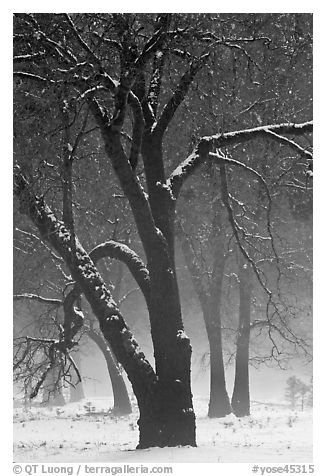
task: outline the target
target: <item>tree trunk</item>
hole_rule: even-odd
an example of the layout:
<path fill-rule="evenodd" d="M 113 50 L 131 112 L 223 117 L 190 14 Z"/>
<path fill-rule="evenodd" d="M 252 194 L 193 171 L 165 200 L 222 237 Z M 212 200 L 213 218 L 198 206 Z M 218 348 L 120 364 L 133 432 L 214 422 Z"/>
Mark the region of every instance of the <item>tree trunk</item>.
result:
<path fill-rule="evenodd" d="M 127 390 L 122 374 L 119 369 L 112 352 L 108 344 L 101 335 L 90 329 L 87 334 L 97 345 L 100 349 L 106 361 L 107 366 L 111 381 L 112 388 L 114 399 L 113 413 L 120 416 L 129 414 L 132 412 L 132 408 Z"/>
<path fill-rule="evenodd" d="M 170 446 L 187 445 L 196 446 L 195 435 L 195 417 L 193 409 L 191 387 L 191 354 L 192 350 L 189 339 L 185 334 L 181 317 L 181 311 L 174 268 L 172 265 L 162 269 L 162 264 L 167 258 L 161 255 L 159 259 L 162 263 L 158 263 L 150 269 L 151 277 L 151 296 L 149 310 L 153 342 L 156 371 L 158 378 L 153 395 L 155 402 L 151 403 L 155 414 L 154 419 L 155 431 L 159 430 L 158 435 L 158 446 Z M 142 427 L 145 435 L 140 444 L 141 447 L 153 446 L 150 441 L 153 440 L 152 429 L 149 433 Z M 149 423 L 147 417 L 143 419 L 145 426 Z M 141 411 L 141 415 L 148 411 L 145 407 Z"/>
<path fill-rule="evenodd" d="M 79 402 L 85 398 L 83 386 L 83 382 L 81 381 L 76 384 L 76 386 L 70 386 L 70 403 Z M 80 352 L 77 349 L 77 352 L 74 352 L 73 357 L 77 367 L 80 372 L 81 364 Z"/>
<path fill-rule="evenodd" d="M 250 309 L 252 289 L 251 270 L 248 265 L 242 261 L 240 265 L 239 276 L 240 281 L 239 290 L 240 294 L 239 305 L 239 321 L 237 342 L 234 388 L 232 398 L 232 406 L 234 414 L 238 417 L 250 415 L 250 402 L 249 379 L 249 355 L 250 333 Z"/>
<path fill-rule="evenodd" d="M 43 388 L 43 393 L 42 404 L 48 406 L 61 406 L 65 405 L 65 400 L 62 392 L 62 388 L 59 386 L 61 382 L 58 382 L 58 371 L 54 366 L 48 373 L 45 380 Z"/>
<path fill-rule="evenodd" d="M 189 339 L 184 332 L 181 310 L 180 298 L 175 267 L 174 231 L 175 201 L 171 199 L 170 192 L 161 186 L 165 181 L 164 163 L 162 149 L 162 136 L 148 132 L 144 133 L 142 143 L 142 154 L 146 175 L 150 208 L 155 227 L 152 239 L 152 244 L 143 242 L 148 261 L 148 268 L 150 276 L 151 290 L 148 306 L 155 361 L 155 368 L 158 379 L 153 396 L 156 401 L 152 406 L 155 413 L 156 425 L 159 430 L 158 439 L 158 446 L 196 445 L 195 432 L 195 415 L 193 409 L 191 386 L 191 356 L 192 350 Z M 143 447 L 154 445 L 149 443 L 153 437 L 150 430 L 147 436 L 139 443 Z M 145 426 L 149 421 L 144 418 Z M 147 235 L 144 240 L 149 242 Z M 146 411 L 142 409 L 141 414 Z"/>
<path fill-rule="evenodd" d="M 208 412 L 208 416 L 211 418 L 217 418 L 226 416 L 232 412 L 228 394 L 226 388 L 224 365 L 223 359 L 220 309 L 215 306 L 207 309 L 207 305 L 204 313 L 204 317 L 209 344 L 210 352 L 210 396 Z"/>

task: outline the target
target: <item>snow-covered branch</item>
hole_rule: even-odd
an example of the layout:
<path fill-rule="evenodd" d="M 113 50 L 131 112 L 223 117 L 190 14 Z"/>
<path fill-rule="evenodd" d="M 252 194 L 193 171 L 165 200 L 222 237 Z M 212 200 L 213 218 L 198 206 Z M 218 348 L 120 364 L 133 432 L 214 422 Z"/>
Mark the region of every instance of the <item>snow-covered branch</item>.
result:
<path fill-rule="evenodd" d="M 293 149 L 302 156 L 308 159 L 312 159 L 312 154 L 293 141 L 283 136 L 282 134 L 288 134 L 298 136 L 302 135 L 306 133 L 311 133 L 313 129 L 313 122 L 310 121 L 302 123 L 286 123 L 262 126 L 260 127 L 203 137 L 193 151 L 171 174 L 167 180 L 167 184 L 175 198 L 177 198 L 181 188 L 186 179 L 193 174 L 202 163 L 209 159 L 209 153 L 215 150 L 246 142 L 256 138 L 270 138 L 281 144 L 285 144 Z"/>
<path fill-rule="evenodd" d="M 265 138 L 269 137 L 280 143 L 284 142 L 282 137 L 279 135 L 288 134 L 298 136 L 302 135 L 306 133 L 311 133 L 313 130 L 313 121 L 308 121 L 303 123 L 286 123 L 262 126 L 254 128 L 214 135 L 203 137 L 201 141 L 209 142 L 210 148 L 220 148 L 242 143 L 260 137 Z M 298 151 L 296 143 L 294 146 L 287 142 L 288 145 L 294 148 L 294 150 Z"/>
<path fill-rule="evenodd" d="M 139 256 L 125 244 L 110 240 L 97 246 L 90 252 L 90 256 L 94 263 L 101 259 L 108 257 L 122 261 L 128 268 L 143 293 L 146 300 L 149 301 L 150 289 L 150 280 L 149 273 L 145 265 Z"/>
<path fill-rule="evenodd" d="M 44 82 L 51 83 L 56 83 L 56 81 L 47 77 L 45 77 L 31 73 L 22 71 L 14 71 L 13 73 L 14 77 L 20 78 L 23 79 L 27 79 L 39 82 L 46 83 Z"/>
<path fill-rule="evenodd" d="M 62 305 L 62 301 L 58 299 L 52 298 L 46 298 L 42 296 L 34 294 L 28 293 L 23 293 L 21 294 L 15 294 L 13 297 L 14 301 L 25 300 L 37 301 L 38 302 L 47 305 L 58 307 Z"/>
<path fill-rule="evenodd" d="M 43 199 L 35 196 L 30 185 L 18 166 L 14 172 L 14 192 L 20 203 L 20 211 L 28 216 L 33 222 L 41 234 L 63 258 L 90 305 L 99 322 L 101 330 L 108 341 L 114 353 L 127 372 L 136 393 L 140 384 L 144 388 L 149 387 L 157 378 L 155 373 L 126 324 L 117 306 L 92 260 L 83 248 L 76 237 L 74 250 L 71 249 L 70 233 L 65 227 L 55 216 L 51 209 L 45 204 Z"/>

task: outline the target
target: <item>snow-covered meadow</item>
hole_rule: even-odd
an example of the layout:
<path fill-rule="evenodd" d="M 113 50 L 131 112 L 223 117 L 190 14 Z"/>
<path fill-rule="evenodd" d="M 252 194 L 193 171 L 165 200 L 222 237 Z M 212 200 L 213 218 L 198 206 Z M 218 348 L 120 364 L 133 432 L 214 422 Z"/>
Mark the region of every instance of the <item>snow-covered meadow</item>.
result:
<path fill-rule="evenodd" d="M 14 462 L 134 462 L 145 463 L 160 462 L 183 463 L 247 463 L 272 462 L 303 463 L 312 462 L 312 410 L 292 411 L 284 405 L 273 403 L 252 403 L 252 416 L 239 419 L 232 415 L 219 419 L 211 419 L 207 417 L 207 399 L 195 397 L 194 402 L 197 419 L 197 448 L 188 447 L 174 448 L 155 448 L 144 450 L 135 450 L 138 440 L 137 413 L 136 409 L 131 416 L 116 418 L 107 411 L 111 403 L 109 398 L 97 398 L 87 399 L 79 403 L 53 408 L 34 407 L 27 409 L 20 407 L 14 408 Z"/>

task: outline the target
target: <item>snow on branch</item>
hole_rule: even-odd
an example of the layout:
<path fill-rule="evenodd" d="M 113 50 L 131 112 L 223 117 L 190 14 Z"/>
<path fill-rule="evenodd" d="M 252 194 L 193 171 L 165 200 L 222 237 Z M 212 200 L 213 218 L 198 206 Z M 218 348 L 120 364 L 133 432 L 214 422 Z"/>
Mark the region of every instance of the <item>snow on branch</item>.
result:
<path fill-rule="evenodd" d="M 18 166 L 14 172 L 14 192 L 20 202 L 20 211 L 28 216 L 36 226 L 41 234 L 63 258 L 90 305 L 99 322 L 102 331 L 117 358 L 125 369 L 132 383 L 141 381 L 143 386 L 152 385 L 152 380 L 157 378 L 155 372 L 141 351 L 138 344 L 132 335 L 111 295 L 91 258 L 83 248 L 76 237 L 74 251 L 71 247 L 70 234 L 62 222 L 57 219 L 51 209 L 45 204 L 43 199 L 34 194 L 29 183 Z"/>
<path fill-rule="evenodd" d="M 20 71 L 14 71 L 13 73 L 14 77 L 17 77 L 23 79 L 30 79 L 35 81 L 45 83 L 43 82 L 53 83 L 57 83 L 54 80 L 49 78 L 34 74 L 28 72 Z"/>
<path fill-rule="evenodd" d="M 272 137 L 277 141 L 286 145 L 287 145 L 293 149 L 300 155 L 304 158 L 311 160 L 313 160 L 313 154 L 309 151 L 305 149 L 298 144 L 294 141 L 280 135 L 272 131 L 268 131 L 268 134 Z"/>
<path fill-rule="evenodd" d="M 283 134 L 302 135 L 313 131 L 313 122 L 311 121 L 297 124 L 295 123 L 286 123 L 262 126 L 254 128 L 220 134 L 204 137 L 201 140 L 209 143 L 210 147 L 219 148 L 241 143 L 246 142 L 254 138 L 261 137 L 268 137 L 273 138 L 278 142 L 284 142 L 282 137 L 279 135 Z M 297 143 L 293 146 L 290 141 L 286 143 L 294 148 L 298 153 Z"/>
<path fill-rule="evenodd" d="M 306 150 L 292 140 L 284 136 L 284 134 L 299 136 L 313 131 L 313 122 L 309 121 L 302 123 L 286 123 L 262 126 L 260 127 L 202 137 L 194 150 L 171 174 L 167 181 L 167 185 L 170 189 L 174 197 L 177 198 L 180 192 L 181 187 L 187 178 L 192 175 L 203 162 L 209 159 L 209 153 L 215 150 L 246 142 L 259 137 L 272 139 L 281 144 L 285 144 L 307 159 L 312 160 L 312 153 Z"/>
<path fill-rule="evenodd" d="M 45 53 L 44 52 L 40 52 L 38 53 L 30 54 L 26 54 L 18 55 L 14 56 L 13 59 L 14 62 L 18 62 L 22 61 L 23 62 L 36 60 L 34 59 L 45 55 Z"/>
<path fill-rule="evenodd" d="M 149 301 L 150 287 L 150 280 L 149 273 L 145 265 L 139 256 L 125 244 L 110 240 L 95 247 L 90 253 L 90 257 L 95 263 L 100 259 L 108 257 L 122 261 L 126 265 L 142 291 L 146 300 Z"/>
<path fill-rule="evenodd" d="M 158 99 L 160 94 L 162 78 L 163 71 L 165 60 L 165 51 L 157 51 L 154 56 L 153 65 L 153 69 L 147 96 L 149 104 L 152 110 L 155 118 L 157 114 L 158 103 Z"/>
<path fill-rule="evenodd" d="M 49 305 L 57 307 L 62 305 L 62 301 L 58 299 L 52 298 L 46 298 L 39 295 L 28 293 L 24 293 L 22 294 L 17 294 L 13 296 L 14 301 L 25 300 L 25 299 L 38 302 L 47 305 Z"/>
<path fill-rule="evenodd" d="M 186 179 L 192 175 L 202 163 L 206 160 L 207 156 L 198 153 L 196 148 L 171 174 L 167 181 L 167 186 L 169 187 L 174 198 L 177 198 L 180 192 L 182 186 Z"/>

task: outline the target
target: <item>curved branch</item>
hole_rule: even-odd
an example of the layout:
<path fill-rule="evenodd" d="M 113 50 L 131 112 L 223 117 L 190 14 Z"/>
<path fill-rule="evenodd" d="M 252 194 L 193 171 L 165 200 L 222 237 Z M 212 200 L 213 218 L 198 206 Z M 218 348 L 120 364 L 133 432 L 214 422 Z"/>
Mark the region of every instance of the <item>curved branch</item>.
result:
<path fill-rule="evenodd" d="M 30 79 L 35 81 L 44 83 L 45 82 L 51 83 L 55 83 L 57 82 L 49 78 L 34 74 L 28 72 L 20 71 L 14 71 L 13 73 L 14 77 L 16 77 L 24 79 Z"/>
<path fill-rule="evenodd" d="M 95 266 L 99 260 L 107 257 L 119 260 L 125 263 L 142 291 L 146 301 L 149 305 L 150 288 L 149 283 L 149 273 L 145 265 L 135 252 L 134 252 L 126 245 L 111 240 L 95 247 L 89 254 L 90 259 L 92 260 Z M 74 287 L 68 294 L 63 301 L 64 317 L 64 337 L 65 345 L 70 349 L 73 345 L 73 339 L 77 333 L 82 327 L 84 323 L 84 316 L 82 311 L 75 304 L 78 300 L 83 292 L 77 282 Z"/>
<path fill-rule="evenodd" d="M 90 257 L 95 265 L 99 259 L 108 257 L 122 261 L 126 265 L 142 291 L 147 302 L 149 301 L 150 293 L 150 279 L 148 270 L 139 256 L 125 244 L 110 240 L 95 247 L 89 254 Z"/>

